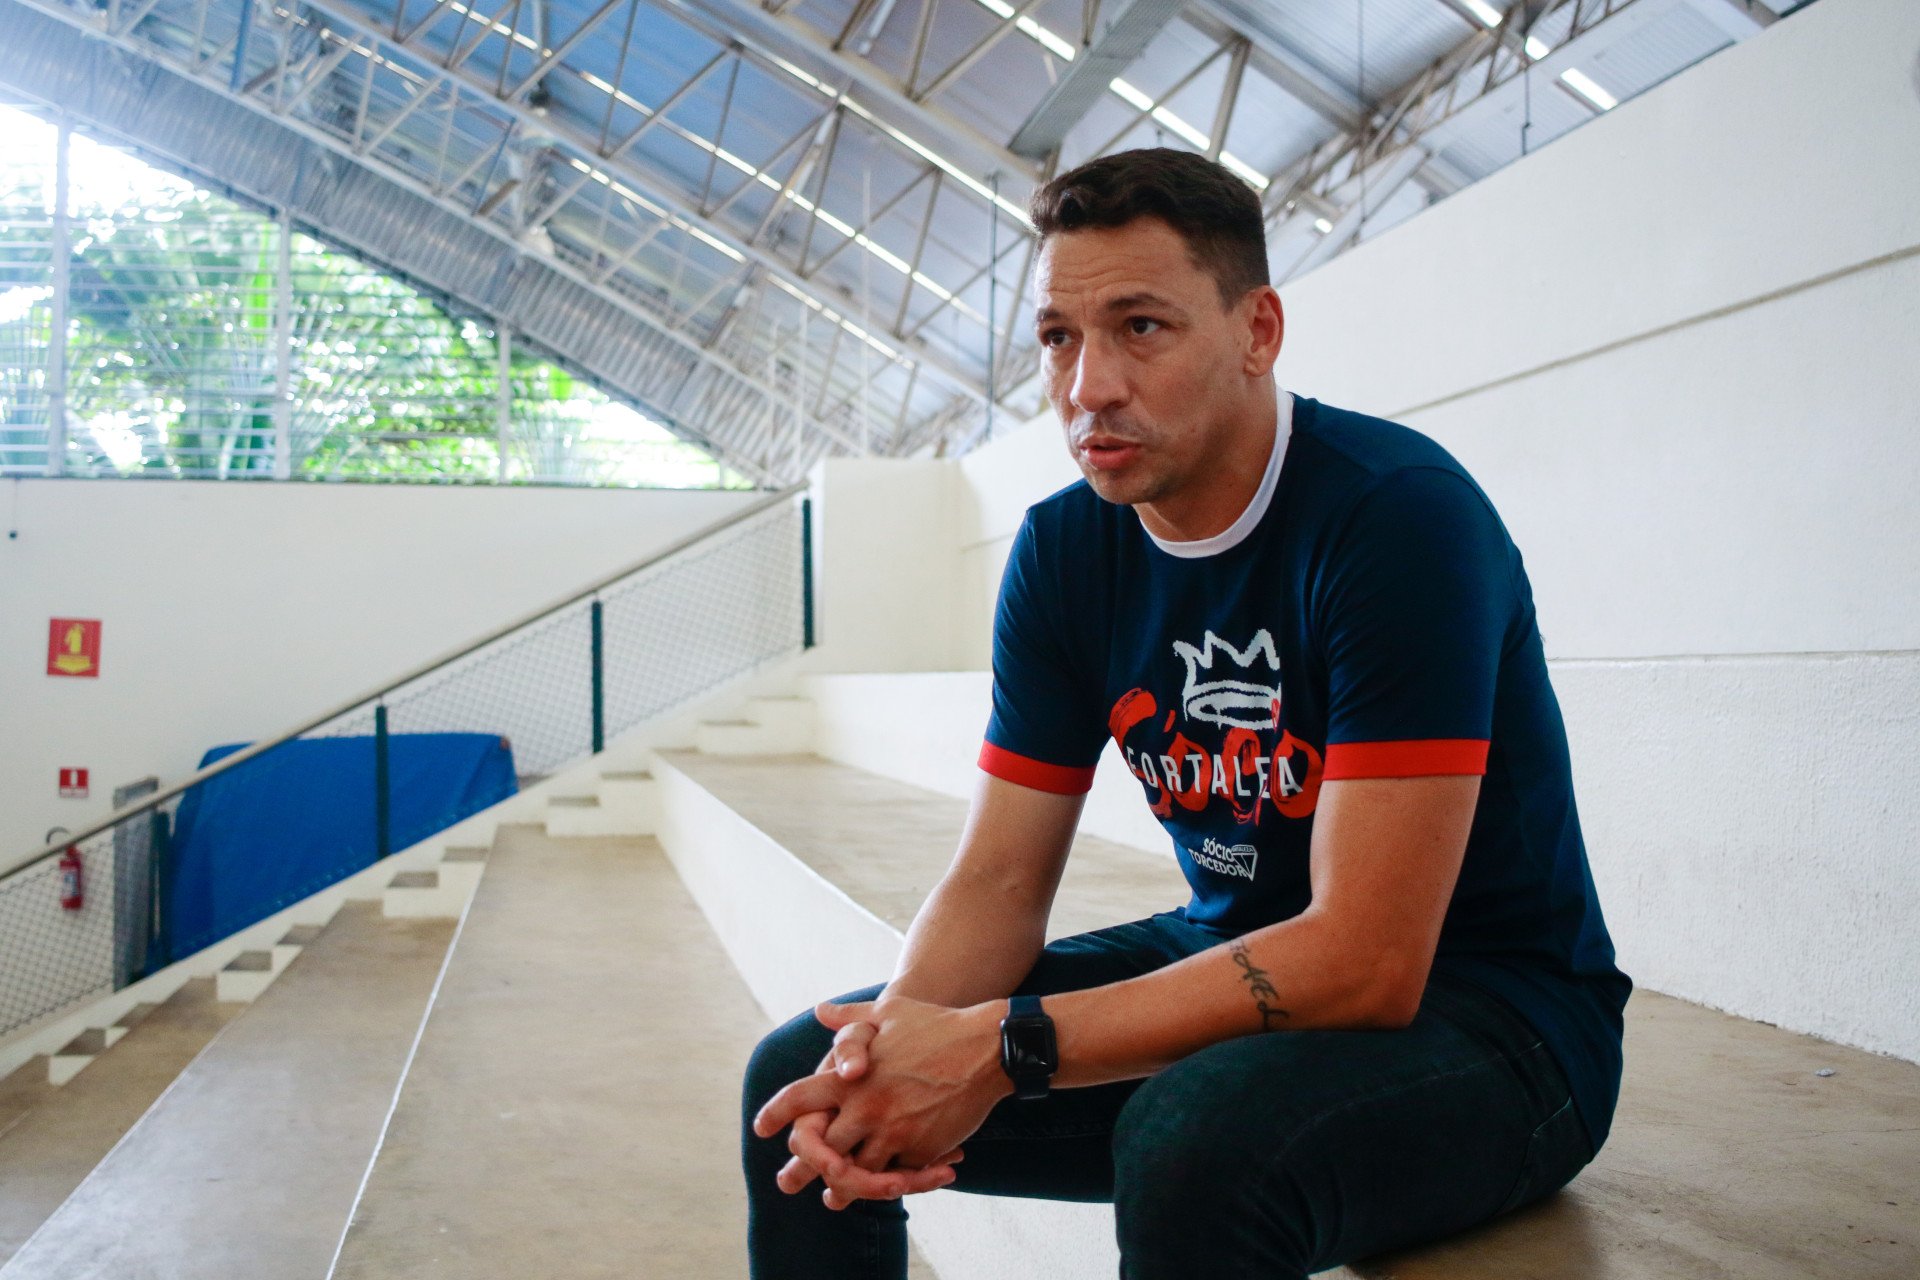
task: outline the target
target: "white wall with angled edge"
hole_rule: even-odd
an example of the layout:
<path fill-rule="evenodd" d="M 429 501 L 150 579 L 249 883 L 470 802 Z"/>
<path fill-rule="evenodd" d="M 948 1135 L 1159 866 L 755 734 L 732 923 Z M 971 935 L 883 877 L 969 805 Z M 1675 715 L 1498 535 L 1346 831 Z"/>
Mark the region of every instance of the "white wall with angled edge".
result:
<path fill-rule="evenodd" d="M 814 512 L 815 649 L 802 658 L 802 669 L 813 672 L 945 670 L 956 662 L 957 606 L 951 570 L 956 500 L 955 463 L 938 459 L 831 458 L 815 465 L 809 476 Z"/>
<path fill-rule="evenodd" d="M 55 479 L 0 479 L 0 668 L 0 866 L 37 848 L 49 827 L 78 828 L 110 813 L 113 787 L 152 774 L 169 781 L 191 772 L 208 746 L 270 735 L 653 552 L 758 498 L 742 492 Z M 88 680 L 45 676 L 48 623 L 55 616 L 102 619 L 101 675 Z M 58 768 L 89 767 L 91 795 L 86 801 L 57 797 Z"/>
<path fill-rule="evenodd" d="M 1905 767 L 1920 723 L 1920 192 L 1920 13 L 1908 0 L 1821 0 L 1282 289 L 1289 325 L 1278 378 L 1295 392 L 1401 421 L 1433 436 L 1459 456 L 1492 496 L 1526 558 L 1569 731 L 1590 858 L 1625 969 L 1641 984 L 1752 1017 L 1920 1061 L 1920 930 L 1920 793 Z M 1015 429 L 958 462 L 955 658 L 966 667 L 987 665 L 993 591 L 1024 506 L 1078 478 L 1050 416 Z"/>

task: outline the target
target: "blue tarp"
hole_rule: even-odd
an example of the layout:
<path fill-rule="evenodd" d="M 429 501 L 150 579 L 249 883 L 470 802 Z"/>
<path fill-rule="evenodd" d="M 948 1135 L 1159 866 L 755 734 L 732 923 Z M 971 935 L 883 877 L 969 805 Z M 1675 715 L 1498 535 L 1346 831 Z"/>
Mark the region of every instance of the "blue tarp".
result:
<path fill-rule="evenodd" d="M 189 790 L 178 811 L 169 861 L 164 950 L 172 959 L 187 955 L 356 872 L 377 860 L 374 737 L 294 739 Z M 397 852 L 516 792 L 517 783 L 507 739 L 491 734 L 390 734 L 389 739 L 389 850 Z M 203 768 L 245 747 L 232 743 L 209 750 L 200 762 Z"/>

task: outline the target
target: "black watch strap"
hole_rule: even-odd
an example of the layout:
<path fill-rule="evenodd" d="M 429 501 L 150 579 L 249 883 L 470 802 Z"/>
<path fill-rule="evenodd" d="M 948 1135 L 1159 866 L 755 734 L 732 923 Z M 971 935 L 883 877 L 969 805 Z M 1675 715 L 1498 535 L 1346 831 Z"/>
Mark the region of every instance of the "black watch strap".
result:
<path fill-rule="evenodd" d="M 1039 996 L 1016 995 L 1009 998 L 1008 1016 L 1001 1023 L 1001 1061 L 1003 1069 L 1014 1084 L 1016 1098 L 1031 1100 L 1049 1096 L 1051 1078 L 1058 1067 L 1058 1054 L 1052 1018 L 1043 1011 Z"/>

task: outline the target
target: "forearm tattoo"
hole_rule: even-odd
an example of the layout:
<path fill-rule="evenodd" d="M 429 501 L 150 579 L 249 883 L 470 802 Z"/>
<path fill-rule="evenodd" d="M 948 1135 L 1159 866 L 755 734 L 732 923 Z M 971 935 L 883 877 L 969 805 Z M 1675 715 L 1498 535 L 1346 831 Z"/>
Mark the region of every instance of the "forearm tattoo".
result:
<path fill-rule="evenodd" d="M 1278 1028 L 1291 1015 L 1277 1004 L 1277 993 L 1270 981 L 1266 972 L 1255 964 L 1244 939 L 1236 939 L 1229 946 L 1234 961 L 1241 969 L 1243 978 L 1262 1018 L 1263 1030 L 1270 1031 Z"/>

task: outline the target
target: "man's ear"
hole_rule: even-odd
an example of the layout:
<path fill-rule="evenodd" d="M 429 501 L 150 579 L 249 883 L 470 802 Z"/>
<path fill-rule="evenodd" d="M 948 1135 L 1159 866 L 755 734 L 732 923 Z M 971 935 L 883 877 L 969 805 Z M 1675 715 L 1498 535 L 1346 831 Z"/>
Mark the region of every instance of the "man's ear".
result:
<path fill-rule="evenodd" d="M 1261 378 L 1270 373 L 1276 361 L 1284 339 L 1285 319 L 1281 300 L 1274 287 L 1263 285 L 1249 292 L 1241 305 L 1247 309 L 1246 319 L 1248 340 L 1243 368 L 1248 377 Z"/>

